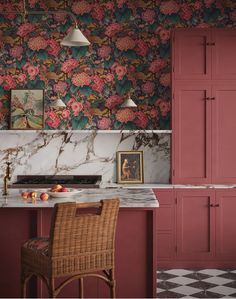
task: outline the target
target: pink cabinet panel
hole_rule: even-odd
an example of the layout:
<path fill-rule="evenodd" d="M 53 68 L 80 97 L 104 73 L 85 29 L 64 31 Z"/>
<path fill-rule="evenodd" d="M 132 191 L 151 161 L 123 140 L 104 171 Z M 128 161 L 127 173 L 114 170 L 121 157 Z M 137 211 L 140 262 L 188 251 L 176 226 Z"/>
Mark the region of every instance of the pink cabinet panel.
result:
<path fill-rule="evenodd" d="M 157 265 L 160 260 L 169 260 L 173 258 L 175 245 L 174 242 L 174 237 L 172 233 L 166 233 L 168 232 L 162 233 L 164 232 L 159 232 L 157 235 L 157 241 L 158 239 L 157 246 Z"/>
<path fill-rule="evenodd" d="M 217 236 L 216 251 L 217 257 L 221 259 L 236 260 L 236 219 L 235 215 L 236 209 L 236 190 L 216 190 L 216 232 Z"/>
<path fill-rule="evenodd" d="M 173 161 L 172 166 L 173 172 L 173 177 L 172 181 L 175 183 L 209 183 L 209 179 L 211 168 L 210 160 L 211 148 L 210 138 L 211 126 L 211 101 L 205 99 L 210 97 L 211 91 L 210 86 L 203 82 L 199 83 L 185 81 L 175 85 L 173 104 L 174 109 L 173 132 L 173 153 L 172 157 Z"/>
<path fill-rule="evenodd" d="M 236 140 L 235 136 L 236 128 L 236 84 L 222 84 L 220 85 L 214 85 L 212 89 L 212 94 L 214 98 L 212 102 L 212 181 L 215 183 L 236 183 Z"/>
<path fill-rule="evenodd" d="M 211 35 L 209 29 L 204 30 L 200 29 L 177 29 L 174 33 L 172 42 L 173 46 L 173 50 L 174 68 L 173 70 L 175 79 L 209 79 L 211 75 L 211 48 L 207 45 L 211 43 Z"/>
<path fill-rule="evenodd" d="M 236 49 L 236 30 L 233 28 L 226 28 L 224 29 L 212 29 L 212 39 L 213 43 L 212 50 L 212 79 L 221 79 L 225 80 L 232 79 L 236 79 L 236 61 L 235 57 Z"/>
<path fill-rule="evenodd" d="M 200 260 L 212 257 L 213 255 L 215 240 L 215 229 L 214 225 L 215 221 L 215 215 L 214 211 L 211 207 L 214 203 L 214 194 L 212 191 L 204 190 L 185 190 L 177 192 L 177 257 L 180 259 L 189 259 Z"/>

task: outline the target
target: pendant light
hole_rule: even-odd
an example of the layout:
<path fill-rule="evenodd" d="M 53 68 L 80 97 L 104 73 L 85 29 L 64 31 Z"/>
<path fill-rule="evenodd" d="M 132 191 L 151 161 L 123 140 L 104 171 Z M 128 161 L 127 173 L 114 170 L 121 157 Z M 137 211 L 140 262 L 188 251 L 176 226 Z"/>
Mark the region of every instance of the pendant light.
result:
<path fill-rule="evenodd" d="M 85 46 L 89 46 L 90 44 L 90 43 L 80 30 L 80 29 L 76 27 L 64 38 L 60 44 L 64 46 L 72 46 L 76 47 Z"/>
<path fill-rule="evenodd" d="M 137 106 L 133 100 L 132 99 L 130 95 L 131 94 L 129 94 L 127 99 L 125 100 L 121 106 L 123 108 L 136 108 Z"/>

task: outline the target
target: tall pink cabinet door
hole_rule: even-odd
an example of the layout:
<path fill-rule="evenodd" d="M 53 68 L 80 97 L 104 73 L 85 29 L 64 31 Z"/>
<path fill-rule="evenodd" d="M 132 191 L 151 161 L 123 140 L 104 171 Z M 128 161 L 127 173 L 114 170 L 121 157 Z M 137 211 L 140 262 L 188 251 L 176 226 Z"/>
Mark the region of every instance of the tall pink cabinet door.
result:
<path fill-rule="evenodd" d="M 210 86 L 202 82 L 198 84 L 193 82 L 185 81 L 175 86 L 173 98 L 173 139 L 174 141 L 172 145 L 172 182 L 177 183 L 210 183 L 210 173 L 211 167 L 210 163 L 211 147 L 210 137 L 211 127 L 211 102 L 210 97 L 211 90 Z"/>
<path fill-rule="evenodd" d="M 212 182 L 217 183 L 236 183 L 236 136 L 235 138 L 236 130 L 236 81 L 234 84 L 230 84 L 214 85 L 212 89 L 212 94 L 213 98 L 212 103 Z"/>
<path fill-rule="evenodd" d="M 209 29 L 178 29 L 173 33 L 172 44 L 172 49 L 173 67 L 174 79 L 210 79 L 211 75 L 211 47 L 207 45 L 211 43 L 211 34 Z"/>
<path fill-rule="evenodd" d="M 215 201 L 214 195 L 214 191 L 205 189 L 203 190 L 182 190 L 177 190 L 177 256 L 179 259 L 190 260 L 204 260 L 213 256 L 215 249 L 215 210 L 210 206 L 213 206 Z"/>
<path fill-rule="evenodd" d="M 213 44 L 212 49 L 212 79 L 221 79 L 225 80 L 232 79 L 236 80 L 236 32 L 235 28 L 227 28 L 223 29 L 212 29 L 212 40 Z"/>
<path fill-rule="evenodd" d="M 234 189 L 230 190 L 222 189 L 216 191 L 216 229 L 217 233 L 216 254 L 219 259 L 225 259 L 229 260 L 234 261 L 236 260 L 236 215 L 235 217 L 236 209 L 236 190 Z"/>

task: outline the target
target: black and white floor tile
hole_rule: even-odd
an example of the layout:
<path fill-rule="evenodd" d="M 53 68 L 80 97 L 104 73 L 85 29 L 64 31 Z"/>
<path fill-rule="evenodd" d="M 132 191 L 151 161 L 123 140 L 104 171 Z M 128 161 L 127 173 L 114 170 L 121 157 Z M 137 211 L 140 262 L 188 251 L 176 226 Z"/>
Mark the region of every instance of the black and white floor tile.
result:
<path fill-rule="evenodd" d="M 157 298 L 236 298 L 236 270 L 207 269 L 200 270 L 174 269 L 170 269 L 172 270 L 157 271 Z"/>

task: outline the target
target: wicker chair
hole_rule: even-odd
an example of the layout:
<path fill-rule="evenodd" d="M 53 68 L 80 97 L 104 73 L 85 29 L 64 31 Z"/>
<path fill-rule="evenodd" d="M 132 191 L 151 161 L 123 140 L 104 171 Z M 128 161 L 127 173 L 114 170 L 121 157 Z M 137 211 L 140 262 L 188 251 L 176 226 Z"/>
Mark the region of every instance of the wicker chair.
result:
<path fill-rule="evenodd" d="M 55 298 L 65 285 L 76 279 L 79 279 L 79 296 L 83 299 L 83 277 L 95 276 L 105 281 L 110 288 L 110 297 L 115 298 L 114 251 L 114 245 L 116 224 L 119 207 L 119 199 L 109 199 L 94 203 L 81 203 L 77 204 L 74 202 L 56 204 L 53 211 L 50 234 L 50 238 L 37 238 L 26 241 L 21 248 L 21 294 L 24 299 L 26 296 L 26 285 L 31 276 L 35 275 L 39 277 L 46 283 L 50 297 Z M 63 278 L 63 281 L 56 287 L 55 278 Z M 96 213 L 93 212 L 95 207 Z"/>

